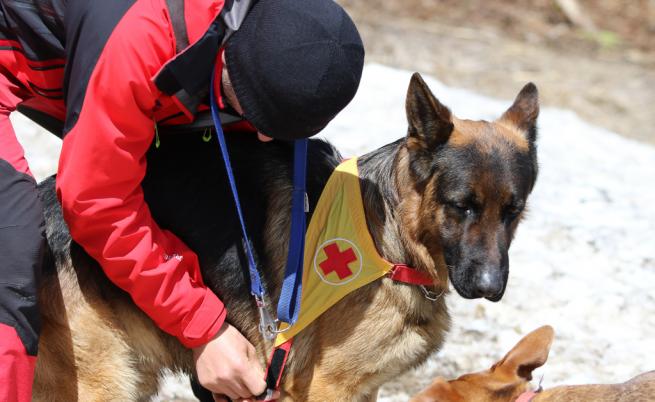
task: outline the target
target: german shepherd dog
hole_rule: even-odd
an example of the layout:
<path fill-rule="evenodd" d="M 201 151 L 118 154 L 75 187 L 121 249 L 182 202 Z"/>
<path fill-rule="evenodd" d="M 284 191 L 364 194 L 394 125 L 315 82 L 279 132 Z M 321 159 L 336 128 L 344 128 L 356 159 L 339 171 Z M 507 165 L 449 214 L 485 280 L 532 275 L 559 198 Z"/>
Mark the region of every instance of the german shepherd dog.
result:
<path fill-rule="evenodd" d="M 507 284 L 509 246 L 537 176 L 535 126 L 539 108 L 536 86 L 527 84 L 507 111 L 495 122 L 459 120 L 434 97 L 418 73 L 410 81 L 406 102 L 409 127 L 407 136 L 358 159 L 364 207 L 369 229 L 380 254 L 389 261 L 405 263 L 436 278 L 432 291 L 443 292 L 448 286 L 448 277 L 461 297 L 500 300 Z M 146 400 L 157 392 L 162 368 L 193 374 L 193 356 L 177 340 L 161 331 L 136 307 L 127 294 L 109 282 L 98 265 L 69 237 L 55 194 L 54 177 L 41 183 L 52 263 L 43 276 L 39 294 L 43 325 L 33 396 L 37 401 L 110 401 Z M 374 401 L 379 386 L 424 361 L 441 346 L 450 323 L 444 297 L 428 301 L 420 287 L 398 283 L 386 278 L 368 284 L 342 299 L 296 337 L 281 386 L 283 401 Z M 163 136 L 161 146 L 148 152 L 148 172 L 142 184 L 153 216 L 161 226 L 177 234 L 198 254 L 205 282 L 227 305 L 229 321 L 257 347 L 263 365 L 272 346 L 258 334 L 258 313 L 249 292 L 249 277 L 234 207 L 215 139 L 205 144 L 199 135 Z M 245 134 L 228 135 L 228 144 L 245 213 L 266 288 L 274 301 L 279 297 L 285 263 L 290 219 L 292 147 L 283 142 L 262 143 Z M 332 171 L 342 161 L 338 152 L 325 141 L 312 140 L 308 152 L 308 196 L 312 212 Z"/>

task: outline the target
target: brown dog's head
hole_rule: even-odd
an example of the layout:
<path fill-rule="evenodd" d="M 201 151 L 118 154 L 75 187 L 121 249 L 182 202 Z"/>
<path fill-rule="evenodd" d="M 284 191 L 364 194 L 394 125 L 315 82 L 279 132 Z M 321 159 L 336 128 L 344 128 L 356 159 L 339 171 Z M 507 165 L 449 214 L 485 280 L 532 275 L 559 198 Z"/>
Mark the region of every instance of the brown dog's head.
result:
<path fill-rule="evenodd" d="M 449 277 L 458 293 L 465 298 L 486 298 L 492 301 L 499 301 L 504 293 L 509 272 L 508 249 L 526 206 L 526 200 L 534 185 L 537 174 L 536 145 L 536 122 L 539 111 L 537 88 L 530 82 L 521 90 L 512 106 L 497 120 L 492 122 L 463 120 L 458 119 L 435 98 L 419 74 L 415 73 L 410 82 L 406 102 L 406 111 L 409 125 L 406 147 L 407 182 L 403 183 L 406 193 L 401 195 L 403 199 L 405 224 L 410 228 L 412 238 L 424 246 L 435 261 L 438 270 L 447 269 Z"/>
<path fill-rule="evenodd" d="M 506 402 L 515 401 L 519 395 L 527 390 L 534 369 L 542 366 L 547 360 L 554 333 L 551 326 L 543 326 L 525 336 L 507 355 L 488 370 L 482 372 L 464 375 L 455 380 L 447 381 L 442 378 L 438 378 L 427 388 L 412 398 L 410 402 Z"/>

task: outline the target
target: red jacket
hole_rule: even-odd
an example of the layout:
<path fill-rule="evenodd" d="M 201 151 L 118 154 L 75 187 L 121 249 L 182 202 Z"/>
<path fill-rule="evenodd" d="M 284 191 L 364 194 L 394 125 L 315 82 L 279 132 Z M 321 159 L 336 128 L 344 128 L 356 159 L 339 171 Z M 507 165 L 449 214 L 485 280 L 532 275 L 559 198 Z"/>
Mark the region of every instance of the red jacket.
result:
<path fill-rule="evenodd" d="M 146 169 L 145 153 L 153 141 L 155 122 L 189 121 L 208 79 L 217 56 L 216 23 L 223 6 L 224 0 L 33 0 L 34 8 L 29 15 L 22 2 L 4 1 L 1 5 L 0 42 L 0 139 L 14 136 L 7 115 L 17 107 L 61 121 L 65 118 L 63 146 L 58 169 L 57 192 L 73 239 L 98 261 L 109 278 L 129 293 L 137 305 L 165 331 L 175 336 L 187 347 L 199 346 L 209 341 L 221 327 L 226 314 L 223 304 L 203 283 L 196 255 L 175 235 L 157 226 L 145 202 L 140 184 Z M 174 18 L 169 7 L 183 7 L 189 46 L 180 39 L 179 26 L 171 23 Z M 198 70 L 181 77 L 186 65 Z M 28 23 L 34 30 L 21 30 Z M 197 80 L 199 70 L 204 80 Z M 42 35 L 36 41 L 31 35 Z"/>

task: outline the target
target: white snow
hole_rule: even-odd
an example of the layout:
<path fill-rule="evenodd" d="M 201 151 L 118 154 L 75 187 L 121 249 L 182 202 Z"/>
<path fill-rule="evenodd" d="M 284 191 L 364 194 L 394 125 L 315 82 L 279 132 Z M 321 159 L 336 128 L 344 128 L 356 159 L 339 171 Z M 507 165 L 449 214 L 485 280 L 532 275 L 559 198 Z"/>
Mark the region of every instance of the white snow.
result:
<path fill-rule="evenodd" d="M 62 141 L 58 138 L 32 122 L 20 113 L 14 113 L 9 116 L 20 143 L 22 144 L 32 173 L 38 181 L 43 179 L 56 172 L 58 163 L 58 159 L 61 148 Z"/>
<path fill-rule="evenodd" d="M 395 380 L 380 390 L 381 401 L 404 401 L 439 375 L 450 378 L 487 368 L 506 353 L 523 335 L 541 325 L 548 324 L 554 327 L 556 336 L 549 360 L 536 376 L 545 375 L 544 386 L 598 382 L 622 382 L 642 372 L 655 369 L 655 147 L 627 139 L 583 121 L 571 111 L 543 107 L 539 120 L 539 149 L 540 175 L 530 201 L 530 213 L 520 226 L 510 253 L 510 278 L 506 294 L 499 303 L 464 300 L 453 291 L 448 298 L 453 320 L 452 330 L 443 348 L 422 367 Z M 403 136 L 406 131 L 404 98 L 411 73 L 376 65 L 367 65 L 359 92 L 354 101 L 322 133 L 347 156 L 360 155 Z M 460 118 L 495 119 L 510 105 L 511 100 L 495 100 L 465 90 L 447 87 L 430 77 L 424 77 L 435 95 Z M 59 145 L 51 135 L 43 134 L 24 119 L 15 118 L 16 129 L 26 147 L 32 168 L 40 179 L 54 171 Z M 168 380 L 159 399 L 192 398 L 184 380 Z"/>

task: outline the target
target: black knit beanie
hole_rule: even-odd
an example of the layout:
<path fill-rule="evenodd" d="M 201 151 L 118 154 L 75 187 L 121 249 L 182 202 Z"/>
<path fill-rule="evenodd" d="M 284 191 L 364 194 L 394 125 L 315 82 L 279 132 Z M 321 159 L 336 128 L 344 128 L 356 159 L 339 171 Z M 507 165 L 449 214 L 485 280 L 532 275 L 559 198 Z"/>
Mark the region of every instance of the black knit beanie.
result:
<path fill-rule="evenodd" d="M 363 69 L 364 49 L 360 36 L 353 22 L 342 8 L 332 0 L 260 0 L 254 5 L 240 27 L 227 42 L 225 55 L 231 81 L 245 117 L 263 134 L 280 139 L 306 138 L 319 132 L 351 101 L 357 90 Z"/>

